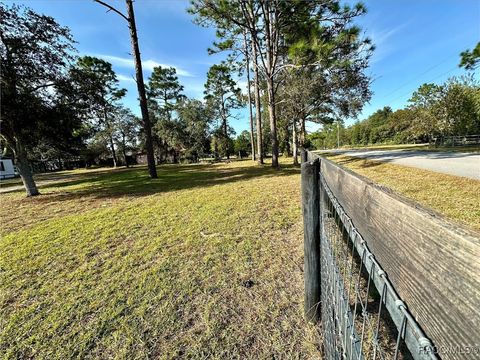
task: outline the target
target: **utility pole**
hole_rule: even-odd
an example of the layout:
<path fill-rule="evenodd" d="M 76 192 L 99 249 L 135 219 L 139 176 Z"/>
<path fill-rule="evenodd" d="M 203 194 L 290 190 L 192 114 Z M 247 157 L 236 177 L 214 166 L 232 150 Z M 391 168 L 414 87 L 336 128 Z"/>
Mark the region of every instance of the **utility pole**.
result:
<path fill-rule="evenodd" d="M 337 119 L 337 148 L 340 148 L 340 119 Z"/>
<path fill-rule="evenodd" d="M 125 15 L 120 11 L 105 2 L 101 0 L 93 0 L 96 2 L 106 7 L 110 10 L 115 12 L 127 21 L 130 32 L 136 76 L 137 89 L 139 95 L 142 118 L 144 130 L 147 155 L 147 160 L 149 172 L 151 178 L 157 178 L 152 138 L 151 129 L 151 124 L 148 111 L 141 59 L 139 50 L 138 39 L 135 21 L 133 5 L 133 0 L 126 0 L 127 10 L 127 15 Z"/>

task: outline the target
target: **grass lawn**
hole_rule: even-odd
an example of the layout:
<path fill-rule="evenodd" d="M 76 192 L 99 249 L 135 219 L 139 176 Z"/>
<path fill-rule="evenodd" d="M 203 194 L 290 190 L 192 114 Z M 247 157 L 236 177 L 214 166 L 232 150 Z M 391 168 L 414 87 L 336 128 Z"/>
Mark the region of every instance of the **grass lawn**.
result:
<path fill-rule="evenodd" d="M 400 150 L 423 151 L 440 152 L 480 152 L 480 146 L 475 145 L 473 146 L 457 146 L 453 147 L 441 146 L 434 146 L 427 144 L 403 144 L 385 145 L 379 144 L 360 146 L 349 146 L 341 147 L 340 150 Z M 317 151 L 322 153 L 322 150 Z"/>
<path fill-rule="evenodd" d="M 0 194 L 2 226 L 0 234 L 0 358 L 15 359 L 180 358 L 295 358 L 314 359 L 320 357 L 319 346 L 321 339 L 318 328 L 306 324 L 303 319 L 303 248 L 300 200 L 299 168 L 284 164 L 280 171 L 253 165 L 252 161 L 238 161 L 227 164 L 162 166 L 158 168 L 159 179 L 150 180 L 145 168 L 78 170 L 39 176 L 41 197 L 25 198 L 22 190 Z M 480 229 L 480 182 L 403 166 L 329 154 L 330 159 L 473 228 Z"/>
<path fill-rule="evenodd" d="M 117 358 L 122 359 L 171 358 L 301 358 L 310 359 L 319 358 L 319 334 L 316 328 L 306 325 L 303 319 L 303 248 L 300 200 L 299 168 L 285 165 L 280 171 L 255 166 L 249 160 L 227 164 L 163 166 L 158 168 L 159 180 L 148 179 L 146 168 L 76 171 L 60 174 L 40 187 L 42 196 L 26 199 L 22 190 L 0 195 L 2 224 L 0 246 L 0 357 L 6 359 L 26 359 Z"/>
<path fill-rule="evenodd" d="M 436 211 L 453 220 L 480 231 L 480 181 L 451 175 L 437 173 L 431 171 L 382 162 L 340 155 L 323 154 L 323 155 L 345 167 L 380 184 L 390 188 L 396 192 L 416 201 L 421 204 Z"/>

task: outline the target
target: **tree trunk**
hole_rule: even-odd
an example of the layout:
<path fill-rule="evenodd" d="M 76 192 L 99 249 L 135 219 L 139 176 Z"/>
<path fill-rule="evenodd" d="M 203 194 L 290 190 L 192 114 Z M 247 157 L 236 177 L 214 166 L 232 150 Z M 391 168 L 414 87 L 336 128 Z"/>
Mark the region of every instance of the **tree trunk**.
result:
<path fill-rule="evenodd" d="M 276 120 L 275 103 L 274 74 L 274 65 L 275 61 L 274 59 L 275 39 L 271 39 L 274 37 L 272 23 L 273 19 L 270 19 L 272 15 L 269 2 L 265 2 L 263 5 L 264 9 L 264 13 L 266 50 L 266 64 L 265 69 L 267 86 L 268 106 L 271 138 L 272 152 L 272 167 L 277 168 L 278 166 L 278 157 L 279 153 L 278 144 Z"/>
<path fill-rule="evenodd" d="M 296 126 L 296 122 L 294 120 L 293 122 L 292 140 L 293 144 L 293 163 L 294 165 L 298 165 L 298 143 Z"/>
<path fill-rule="evenodd" d="M 254 90 L 256 117 L 257 144 L 257 161 L 260 165 L 264 163 L 263 158 L 263 150 L 262 129 L 261 110 L 260 91 L 257 54 L 255 42 L 252 40 L 252 56 L 254 67 L 253 65 L 254 77 Z"/>
<path fill-rule="evenodd" d="M 140 105 L 144 127 L 147 158 L 149 173 L 151 178 L 157 178 L 157 176 L 153 146 L 151 128 L 151 124 L 148 111 L 142 67 L 137 34 L 134 13 L 132 0 L 126 0 L 131 40 L 134 58 L 136 75 L 136 80 L 140 101 Z"/>
<path fill-rule="evenodd" d="M 224 103 L 224 99 L 222 94 L 221 102 L 222 106 L 221 110 L 222 122 L 222 128 L 225 144 L 226 145 L 227 145 L 225 150 L 227 158 L 228 160 L 230 155 L 228 147 L 228 130 L 227 117 L 225 108 Z"/>
<path fill-rule="evenodd" d="M 125 165 L 128 169 L 129 166 L 126 151 L 126 139 L 125 134 L 122 134 L 122 154 L 124 158 L 125 164 Z"/>
<path fill-rule="evenodd" d="M 168 161 L 168 155 L 169 151 L 167 142 L 165 141 L 167 140 L 163 140 L 164 159 L 163 160 L 166 164 Z"/>
<path fill-rule="evenodd" d="M 305 146 L 306 132 L 305 124 L 306 122 L 304 117 L 303 116 L 300 120 L 300 132 L 299 143 L 302 148 L 306 147 Z"/>
<path fill-rule="evenodd" d="M 108 136 L 108 141 L 110 145 L 110 150 L 112 154 L 113 166 L 115 169 L 117 166 L 118 160 L 116 154 L 113 140 L 112 131 L 113 133 L 113 128 L 112 124 L 109 123 L 107 113 L 107 108 L 105 104 L 103 109 L 104 123 L 109 133 Z M 104 103 L 106 103 L 105 99 L 103 99 Z"/>
<path fill-rule="evenodd" d="M 339 119 L 337 119 L 337 148 L 340 148 L 340 126 Z"/>
<path fill-rule="evenodd" d="M 16 162 L 16 165 L 18 169 L 28 197 L 35 196 L 40 194 L 33 178 L 33 176 L 27 157 L 27 155 L 23 146 L 18 139 L 15 141 L 14 154 Z"/>
<path fill-rule="evenodd" d="M 113 139 L 110 135 L 109 137 L 110 145 L 112 154 L 113 162 L 113 167 L 116 168 L 117 166 L 118 160 L 117 158 L 115 149 Z"/>
<path fill-rule="evenodd" d="M 227 134 L 226 121 L 224 121 L 224 141 L 225 151 L 227 159 L 228 161 L 230 158 L 229 141 L 228 135 Z"/>
<path fill-rule="evenodd" d="M 285 145 L 285 152 L 284 156 L 288 156 L 287 157 L 292 155 L 290 143 L 290 137 L 289 126 L 288 121 L 285 128 L 285 135 L 284 139 Z"/>
<path fill-rule="evenodd" d="M 270 131 L 272 139 L 271 138 L 272 150 L 272 167 L 277 168 L 278 166 L 278 158 L 279 154 L 277 132 L 275 107 L 274 85 L 272 78 L 267 78 L 268 103 L 269 118 L 270 126 Z"/>
<path fill-rule="evenodd" d="M 125 165 L 128 169 L 129 168 L 129 164 L 127 158 L 126 152 L 124 148 L 123 150 L 123 155 L 125 163 Z"/>
<path fill-rule="evenodd" d="M 219 159 L 218 146 L 218 139 L 219 138 L 215 139 L 214 146 L 214 156 L 215 160 L 218 160 Z"/>
<path fill-rule="evenodd" d="M 244 46 L 246 66 L 247 86 L 247 91 L 249 108 L 250 126 L 250 133 L 251 149 L 252 161 L 255 161 L 256 158 L 255 149 L 254 130 L 253 119 L 252 102 L 250 88 L 250 64 L 249 66 L 250 61 L 247 40 L 247 36 L 245 31 L 243 35 L 244 37 Z"/>

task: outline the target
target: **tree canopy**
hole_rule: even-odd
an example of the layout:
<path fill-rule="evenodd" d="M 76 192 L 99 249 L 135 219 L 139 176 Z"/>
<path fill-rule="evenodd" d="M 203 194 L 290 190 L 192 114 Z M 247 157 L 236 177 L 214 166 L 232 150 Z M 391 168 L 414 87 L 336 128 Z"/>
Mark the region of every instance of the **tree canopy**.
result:
<path fill-rule="evenodd" d="M 367 118 L 348 127 L 340 126 L 340 133 L 341 145 L 394 144 L 435 142 L 436 139 L 447 136 L 457 136 L 476 135 L 480 133 L 480 83 L 472 76 L 452 77 L 444 83 L 439 85 L 431 83 L 422 84 L 412 95 L 407 107 L 393 111 L 389 106 L 378 110 Z M 322 148 L 337 147 L 337 127 L 327 125 L 320 131 L 310 137 L 315 147 Z"/>
<path fill-rule="evenodd" d="M 333 117 L 355 115 L 370 98 L 369 79 L 364 73 L 372 50 L 369 39 L 363 39 L 360 35 L 360 29 L 352 24 L 355 18 L 365 13 L 365 9 L 360 3 L 353 6 L 341 6 L 339 1 L 254 1 L 194 0 L 189 11 L 196 16 L 197 23 L 206 26 L 215 26 L 219 41 L 214 43 L 214 51 L 228 51 L 234 56 L 245 48 L 240 45 L 247 35 L 250 41 L 255 83 L 256 114 L 261 112 L 257 87 L 266 93 L 263 99 L 269 121 L 263 125 L 269 128 L 270 149 L 272 156 L 272 166 L 278 167 L 279 141 L 279 132 L 288 133 L 294 122 L 300 122 L 301 141 L 305 138 L 304 123 L 309 116 L 313 121 Z M 311 86 L 299 88 L 294 106 L 287 111 L 287 100 L 291 102 L 288 80 L 302 76 L 311 81 Z M 280 114 L 295 114 L 295 118 L 289 119 L 289 124 L 280 124 L 283 130 L 279 130 Z M 282 90 L 287 99 L 281 97 Z"/>
<path fill-rule="evenodd" d="M 117 75 L 109 61 L 91 55 L 77 56 L 74 41 L 69 29 L 59 24 L 51 17 L 39 14 L 23 6 L 0 4 L 1 26 L 1 148 L 14 157 L 29 196 L 38 194 L 31 170 L 61 169 L 66 166 L 129 165 L 146 156 L 151 177 L 156 177 L 155 165 L 166 162 L 197 161 L 212 156 L 218 161 L 233 156 L 250 156 L 260 164 L 269 156 L 273 167 L 278 167 L 280 154 L 293 155 L 293 162 L 297 164 L 299 149 L 307 146 L 332 147 L 342 144 L 366 144 L 390 142 L 420 142 L 451 135 L 479 134 L 479 84 L 473 75 L 451 79 L 443 84 L 425 83 L 415 91 L 403 109 L 393 110 L 386 105 L 365 119 L 347 127 L 348 120 L 357 117 L 372 96 L 370 76 L 367 71 L 374 46 L 358 25 L 357 19 L 367 12 L 362 3 L 345 5 L 341 1 L 247 0 L 192 0 L 189 10 L 197 24 L 215 28 L 216 39 L 208 50 L 210 54 L 223 53 L 222 61 L 210 67 L 206 75 L 203 99 L 185 97 L 183 86 L 174 67 L 155 66 L 144 86 L 132 1 L 127 0 L 127 15 L 101 1 L 95 0 L 129 21 L 141 113 L 141 119 L 121 103 L 127 91 L 120 87 Z M 472 71 L 478 67 L 480 43 L 474 49 L 462 52 L 460 66 Z M 235 128 L 248 105 L 249 130 L 236 135 Z M 307 121 L 320 124 L 321 130 L 312 135 L 307 133 Z"/>
<path fill-rule="evenodd" d="M 231 76 L 231 70 L 225 62 L 221 64 L 214 65 L 210 68 L 207 74 L 207 80 L 205 84 L 205 99 L 208 105 L 213 111 L 214 117 L 217 121 L 218 125 L 214 135 L 215 139 L 215 148 L 214 152 L 228 158 L 232 153 L 230 135 L 234 133 L 228 122 L 232 115 L 232 110 L 237 109 L 242 105 L 241 98 L 241 92 L 236 83 Z"/>
<path fill-rule="evenodd" d="M 473 50 L 467 50 L 463 52 L 460 54 L 461 58 L 461 61 L 459 65 L 461 67 L 463 67 L 468 70 L 473 70 L 479 67 L 480 63 L 480 42 L 477 44 Z"/>
<path fill-rule="evenodd" d="M 73 149 L 74 139 L 80 135 L 82 127 L 81 119 L 75 109 L 72 92 L 68 92 L 68 67 L 73 58 L 74 42 L 69 29 L 58 24 L 52 17 L 38 14 L 31 10 L 22 6 L 0 4 L 0 21 L 1 91 L 2 104 L 1 109 L 1 137 L 8 147 L 12 150 L 28 196 L 37 195 L 39 192 L 33 179 L 28 160 L 28 153 L 39 144 L 47 144 L 51 147 L 64 150 Z"/>

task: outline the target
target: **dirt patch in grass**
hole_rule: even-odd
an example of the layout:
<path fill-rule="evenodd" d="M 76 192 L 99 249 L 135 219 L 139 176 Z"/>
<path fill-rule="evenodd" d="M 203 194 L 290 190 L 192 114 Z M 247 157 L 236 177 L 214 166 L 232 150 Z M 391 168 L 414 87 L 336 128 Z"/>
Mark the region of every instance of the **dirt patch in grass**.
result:
<path fill-rule="evenodd" d="M 44 185 L 41 197 L 27 199 L 19 192 L 0 195 L 3 226 L 0 247 L 0 351 L 5 358 L 67 359 L 74 358 L 254 358 L 319 358 L 320 337 L 318 328 L 305 324 L 303 317 L 303 251 L 298 168 L 285 166 L 280 170 L 254 166 L 250 161 L 217 165 L 159 166 L 159 180 L 149 179 L 145 168 L 96 173 L 75 180 Z"/>
<path fill-rule="evenodd" d="M 375 182 L 388 187 L 400 194 L 410 198 L 429 208 L 433 209 L 451 219 L 480 231 L 480 181 L 466 178 L 443 174 L 415 168 L 340 155 L 325 155 L 330 159 L 352 170 L 361 175 L 369 178 Z"/>

